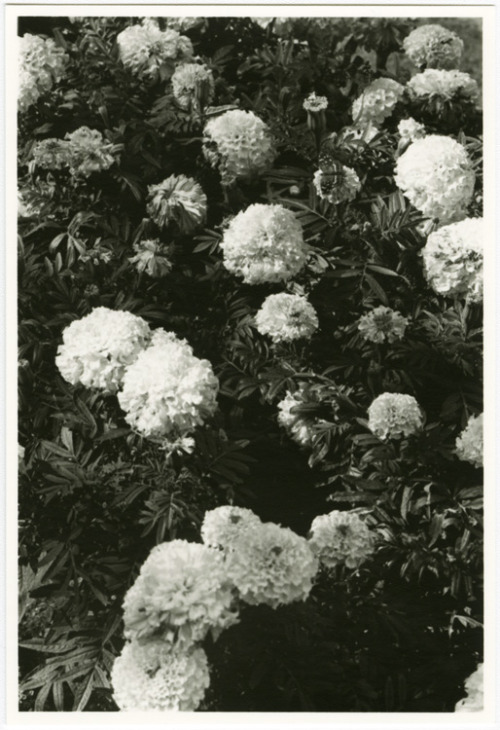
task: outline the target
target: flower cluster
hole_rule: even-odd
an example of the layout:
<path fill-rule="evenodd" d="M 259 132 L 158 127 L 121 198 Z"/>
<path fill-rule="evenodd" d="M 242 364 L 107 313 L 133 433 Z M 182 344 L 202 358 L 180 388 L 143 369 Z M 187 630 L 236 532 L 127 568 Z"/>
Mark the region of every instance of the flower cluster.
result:
<path fill-rule="evenodd" d="M 484 664 L 480 663 L 477 668 L 465 681 L 465 688 L 467 696 L 459 701 L 455 707 L 455 712 L 478 712 L 484 710 Z"/>
<path fill-rule="evenodd" d="M 243 277 L 243 281 L 248 284 L 273 283 L 285 281 L 293 277 L 305 266 L 307 249 L 303 239 L 302 227 L 292 212 L 279 204 L 253 204 L 233 218 L 225 232 L 221 246 L 224 258 L 224 266 L 232 273 Z"/>
<path fill-rule="evenodd" d="M 191 41 L 185 36 L 180 35 L 177 31 L 171 28 L 161 31 L 156 21 L 150 18 L 145 18 L 141 25 L 133 25 L 128 27 L 117 36 L 120 58 L 124 66 L 140 77 L 154 76 L 159 69 L 167 63 L 190 61 L 193 55 L 193 47 Z"/>
<path fill-rule="evenodd" d="M 208 121 L 204 129 L 204 142 L 203 149 L 205 157 L 214 168 L 218 168 L 222 178 L 223 183 L 228 184 L 239 178 L 249 178 L 261 173 L 271 166 L 274 161 L 276 154 L 271 134 L 267 125 L 251 111 L 230 110 Z"/>
<path fill-rule="evenodd" d="M 437 219 L 443 224 L 462 219 L 466 216 L 466 210 L 473 197 L 475 182 L 475 175 L 472 163 L 464 147 L 452 138 L 438 135 L 428 135 L 422 139 L 418 139 L 397 159 L 395 179 L 396 183 L 413 205 L 427 217 Z"/>
<path fill-rule="evenodd" d="M 388 307 L 382 305 L 374 309 L 361 317 L 358 323 L 358 329 L 365 340 L 377 343 L 387 342 L 391 343 L 403 338 L 408 321 L 404 316 Z"/>
<path fill-rule="evenodd" d="M 425 136 L 425 126 L 414 119 L 410 117 L 402 120 L 399 122 L 397 130 L 402 140 L 406 142 L 412 142 Z"/>
<path fill-rule="evenodd" d="M 374 552 L 374 538 L 372 533 L 357 513 L 353 511 L 339 511 L 335 510 L 327 514 L 316 517 L 312 522 L 308 539 L 312 550 L 323 566 L 329 569 L 344 564 L 349 568 L 356 569 Z"/>
<path fill-rule="evenodd" d="M 437 24 L 427 24 L 416 28 L 404 39 L 403 44 L 404 50 L 412 62 L 418 67 L 439 68 L 449 69 L 457 67 L 460 61 L 464 45 L 462 40 L 453 32 Z"/>
<path fill-rule="evenodd" d="M 53 85 L 63 77 L 69 58 L 67 54 L 51 39 L 44 39 L 39 36 L 28 33 L 18 39 L 19 67 L 18 107 L 20 112 L 24 112 L 44 94 L 52 89 Z"/>
<path fill-rule="evenodd" d="M 372 402 L 368 410 L 368 427 L 375 435 L 382 439 L 392 438 L 397 439 L 415 434 L 422 428 L 423 422 L 422 412 L 415 398 L 409 395 L 396 393 L 383 393 Z"/>
<path fill-rule="evenodd" d="M 262 524 L 259 518 L 249 509 L 225 505 L 206 512 L 204 518 L 201 528 L 201 535 L 204 543 L 209 546 L 227 551 L 237 549 L 239 540 L 244 532 L 248 530 L 251 531 L 256 529 Z"/>
<path fill-rule="evenodd" d="M 422 251 L 425 275 L 429 283 L 436 292 L 444 296 L 457 296 L 464 297 L 473 302 L 481 301 L 483 296 L 483 239 L 485 232 L 482 218 L 470 218 L 444 226 L 430 234 Z"/>
<path fill-rule="evenodd" d="M 105 141 L 100 131 L 83 126 L 71 133 L 66 134 L 65 139 L 49 138 L 38 142 L 33 149 L 33 159 L 36 165 L 42 168 L 53 170 L 68 167 L 71 175 L 75 178 L 88 177 L 93 173 L 109 169 L 115 161 L 115 153 L 117 148 L 112 144 Z"/>
<path fill-rule="evenodd" d="M 302 338 L 310 338 L 319 325 L 318 319 L 315 310 L 305 297 L 295 294 L 279 293 L 268 296 L 257 313 L 255 319 L 256 327 L 261 334 L 270 336 L 273 341 L 277 343 L 291 341 Z"/>
<path fill-rule="evenodd" d="M 328 108 L 328 101 L 327 97 L 321 96 L 317 96 L 315 92 L 313 92 L 303 101 L 303 107 L 306 111 L 314 113 L 322 111 Z"/>
<path fill-rule="evenodd" d="M 180 107 L 186 110 L 194 110 L 199 111 L 209 104 L 213 98 L 214 90 L 214 81 L 212 73 L 204 64 L 189 63 L 178 66 L 171 79 L 173 92 L 174 96 Z"/>
<path fill-rule="evenodd" d="M 184 175 L 172 175 L 159 184 L 148 186 L 147 211 L 155 223 L 160 227 L 167 227 L 171 222 L 175 222 L 183 233 L 190 233 L 205 221 L 207 209 L 207 198 L 201 187 L 195 180 Z"/>
<path fill-rule="evenodd" d="M 168 274 L 172 268 L 172 263 L 170 257 L 170 246 L 164 245 L 158 240 L 145 239 L 133 245 L 134 251 L 136 252 L 135 256 L 129 258 L 129 262 L 135 264 L 137 271 L 146 273 L 153 278 L 161 278 Z"/>
<path fill-rule="evenodd" d="M 429 68 L 422 72 L 413 76 L 407 84 L 407 89 L 413 98 L 432 97 L 439 97 L 445 100 L 450 100 L 459 95 L 461 100 L 465 99 L 471 102 L 476 102 L 479 97 L 479 89 L 477 83 L 469 74 L 455 70 L 445 70 Z"/>
<path fill-rule="evenodd" d="M 456 441 L 456 452 L 459 459 L 468 462 L 477 467 L 481 468 L 483 465 L 483 413 L 478 416 L 470 416 L 466 426 Z"/>
<path fill-rule="evenodd" d="M 125 419 L 133 428 L 146 437 L 159 437 L 171 441 L 191 433 L 216 411 L 217 403 L 218 381 L 213 372 L 210 363 L 194 356 L 192 349 L 185 340 L 178 339 L 174 333 L 158 329 L 153 334 L 149 347 L 139 354 L 135 362 L 127 370 L 123 378 L 123 386 L 118 398 L 120 405 L 126 414 Z"/>
<path fill-rule="evenodd" d="M 113 696 L 119 708 L 123 711 L 193 711 L 198 708 L 210 683 L 208 663 L 205 652 L 199 647 L 184 652 L 176 651 L 172 652 L 164 642 L 157 639 L 143 643 L 135 641 L 126 643 L 120 656 L 115 660 L 111 674 L 111 680 L 114 692 Z"/>
<path fill-rule="evenodd" d="M 88 387 L 101 389 L 110 393 L 116 392 L 122 384 L 126 368 L 135 362 L 141 351 L 147 346 L 151 335 L 149 327 L 145 320 L 128 312 L 111 310 L 105 307 L 97 307 L 88 315 L 71 323 L 63 332 L 63 341 L 58 350 L 56 364 L 64 379 L 74 385 L 80 383 Z"/>
<path fill-rule="evenodd" d="M 234 607 L 234 597 L 232 589 L 227 580 L 221 557 L 217 551 L 203 545 L 182 540 L 174 540 L 155 546 L 141 568 L 138 578 L 127 593 L 123 602 L 125 634 L 128 639 L 144 639 L 151 636 L 161 637 L 165 645 L 174 649 L 185 650 L 202 640 L 211 630 L 216 637 L 220 631 L 238 622 L 238 614 Z"/>
<path fill-rule="evenodd" d="M 396 105 L 401 98 L 404 92 L 404 86 L 393 80 L 388 78 L 378 78 L 366 87 L 361 95 L 353 102 L 352 109 L 352 114 L 353 120 L 356 125 L 362 125 L 370 122 L 377 126 L 381 125 L 385 119 L 391 115 Z"/>
<path fill-rule="evenodd" d="M 337 204 L 350 201 L 354 199 L 361 188 L 361 183 L 357 174 L 353 169 L 344 165 L 340 165 L 339 169 L 332 173 L 320 169 L 315 172 L 313 179 L 314 186 L 319 197 L 328 201 L 333 204 Z"/>

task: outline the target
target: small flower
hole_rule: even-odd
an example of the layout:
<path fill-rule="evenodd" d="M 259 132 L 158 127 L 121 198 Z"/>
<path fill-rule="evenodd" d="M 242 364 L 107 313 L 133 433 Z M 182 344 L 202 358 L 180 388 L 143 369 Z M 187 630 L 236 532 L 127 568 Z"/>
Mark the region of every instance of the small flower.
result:
<path fill-rule="evenodd" d="M 192 110 L 199 111 L 207 106 L 212 101 L 214 93 L 214 81 L 212 73 L 205 65 L 191 63 L 178 66 L 171 79 L 174 96 L 181 107 L 186 110 Z"/>
<path fill-rule="evenodd" d="M 183 233 L 190 233 L 205 222 L 207 207 L 207 198 L 201 187 L 195 180 L 184 175 L 172 175 L 159 184 L 148 186 L 148 192 L 147 211 L 156 224 L 160 227 L 167 227 L 171 222 L 175 222 Z"/>
<path fill-rule="evenodd" d="M 133 245 L 136 255 L 128 259 L 130 263 L 135 264 L 137 271 L 146 273 L 153 278 L 160 278 L 165 276 L 172 270 L 172 263 L 170 259 L 170 247 L 161 243 L 158 239 L 152 240 L 148 239 L 139 242 Z"/>
<path fill-rule="evenodd" d="M 384 393 L 373 401 L 368 410 L 368 427 L 375 435 L 382 439 L 392 438 L 397 439 L 415 434 L 420 430 L 423 424 L 422 412 L 415 398 L 409 395 L 396 393 Z"/>
<path fill-rule="evenodd" d="M 325 172 L 321 169 L 315 172 L 313 179 L 314 186 L 319 197 L 328 201 L 333 204 L 352 201 L 361 188 L 361 183 L 357 174 L 353 169 L 341 164 L 338 170 L 332 173 Z"/>
<path fill-rule="evenodd" d="M 315 92 L 313 92 L 303 101 L 303 108 L 307 111 L 312 113 L 316 113 L 327 109 L 328 105 L 328 101 L 327 97 L 321 96 L 317 96 Z"/>
<path fill-rule="evenodd" d="M 310 338 L 319 325 L 315 310 L 306 298 L 295 294 L 279 293 L 267 297 L 261 308 L 257 313 L 255 319 L 257 330 L 264 335 L 269 335 L 274 343 L 287 342 L 302 338 Z"/>
<path fill-rule="evenodd" d="M 352 114 L 353 120 L 356 126 L 371 123 L 377 127 L 383 123 L 385 119 L 391 115 L 396 105 L 403 95 L 404 91 L 404 86 L 393 80 L 388 78 L 378 78 L 366 87 L 363 92 L 354 102 L 352 106 Z"/>
<path fill-rule="evenodd" d="M 426 24 L 415 29 L 403 40 L 403 47 L 407 55 L 416 66 L 432 68 L 456 68 L 460 61 L 464 46 L 463 41 L 453 32 L 437 24 Z"/>
<path fill-rule="evenodd" d="M 417 122 L 412 117 L 401 120 L 398 125 L 398 133 L 403 141 L 408 143 L 424 137 L 425 135 L 425 126 Z"/>
<path fill-rule="evenodd" d="M 361 317 L 358 323 L 358 328 L 364 339 L 376 343 L 381 343 L 385 341 L 391 343 L 403 338 L 408 321 L 408 319 L 404 317 L 398 312 L 384 306 L 379 306 L 367 314 Z"/>
<path fill-rule="evenodd" d="M 348 568 L 357 569 L 374 551 L 374 537 L 364 521 L 353 511 L 338 511 L 334 510 L 328 514 L 319 516 L 313 520 L 309 535 L 309 544 L 322 565 L 329 569 L 334 568 L 338 565 L 345 564 Z"/>
<path fill-rule="evenodd" d="M 466 461 L 479 468 L 483 467 L 483 413 L 478 416 L 470 416 L 467 425 L 456 441 L 456 452 L 459 460 Z"/>

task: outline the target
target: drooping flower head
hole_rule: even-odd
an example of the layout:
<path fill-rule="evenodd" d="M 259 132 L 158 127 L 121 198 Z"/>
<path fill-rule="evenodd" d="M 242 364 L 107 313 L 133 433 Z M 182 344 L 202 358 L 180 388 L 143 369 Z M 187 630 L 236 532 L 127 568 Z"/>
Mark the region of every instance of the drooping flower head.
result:
<path fill-rule="evenodd" d="M 208 546 L 225 550 L 232 550 L 237 549 L 238 540 L 240 539 L 243 532 L 257 528 L 262 524 L 258 516 L 248 509 L 228 505 L 224 505 L 206 512 L 203 521 L 201 528 L 201 535 L 204 543 Z"/>
<path fill-rule="evenodd" d="M 113 688 L 113 698 L 121 711 L 194 711 L 199 707 L 210 684 L 210 678 L 207 658 L 203 649 L 197 647 L 184 652 L 174 651 L 162 640 L 155 639 L 144 643 L 135 641 L 126 643 L 120 656 L 115 660 L 111 673 L 111 681 Z"/>
<path fill-rule="evenodd" d="M 195 180 L 184 175 L 172 175 L 159 184 L 148 186 L 148 192 L 147 211 L 156 224 L 160 227 L 166 227 L 175 221 L 183 233 L 190 233 L 205 221 L 207 209 L 207 198 L 201 187 Z"/>
<path fill-rule="evenodd" d="M 417 139 L 398 159 L 396 166 L 395 182 L 412 204 L 427 217 L 437 219 L 443 224 L 463 219 L 467 214 L 467 208 L 473 197 L 475 181 L 475 175 L 472 162 L 463 146 L 449 136 L 429 135 L 421 139 Z"/>
<path fill-rule="evenodd" d="M 18 39 L 18 74 L 19 78 L 18 101 L 19 112 L 24 112 L 44 94 L 51 90 L 54 84 L 60 81 L 65 72 L 69 57 L 62 48 L 57 45 L 52 39 L 44 39 L 39 36 L 27 33 L 22 37 Z"/>
<path fill-rule="evenodd" d="M 303 239 L 302 228 L 292 211 L 279 204 L 253 204 L 233 218 L 225 232 L 221 247 L 224 257 L 223 264 L 231 273 L 243 277 L 243 281 L 249 284 L 272 283 L 286 281 L 294 276 L 305 266 L 307 249 Z"/>
<path fill-rule="evenodd" d="M 321 564 L 328 568 L 334 568 L 338 565 L 345 564 L 348 568 L 357 569 L 374 551 L 374 537 L 367 525 L 355 511 L 339 511 L 335 510 L 327 514 L 318 516 L 313 520 L 309 535 L 309 543 L 314 553 L 318 558 Z"/>
<path fill-rule="evenodd" d="M 429 283 L 435 291 L 443 296 L 461 297 L 473 302 L 481 301 L 483 297 L 483 272 L 484 226 L 482 218 L 470 218 L 451 224 L 442 227 L 430 234 L 422 251 L 425 275 Z"/>
<path fill-rule="evenodd" d="M 455 712 L 481 712 L 484 708 L 484 664 L 480 663 L 477 668 L 465 681 L 465 686 L 466 696 L 457 703 L 455 707 Z"/>
<path fill-rule="evenodd" d="M 352 114 L 353 120 L 356 125 L 361 125 L 371 123 L 377 127 L 381 125 L 387 117 L 391 115 L 396 105 L 401 98 L 404 92 L 404 86 L 391 79 L 382 77 L 375 80 L 366 87 L 361 95 L 353 102 L 352 109 Z"/>
<path fill-rule="evenodd" d="M 293 411 L 301 406 L 314 404 L 319 405 L 319 401 L 316 393 L 311 389 L 303 385 L 293 392 L 287 391 L 285 396 L 278 404 L 278 424 L 285 429 L 289 436 L 301 447 L 308 447 L 312 446 L 315 434 L 315 425 L 324 421 L 316 416 Z"/>
<path fill-rule="evenodd" d="M 251 178 L 263 172 L 271 166 L 275 158 L 276 154 L 271 133 L 267 125 L 251 111 L 235 110 L 230 110 L 208 121 L 204 129 L 204 142 L 203 151 L 206 158 L 213 167 L 218 168 L 224 183 L 229 184 L 238 179 Z"/>
<path fill-rule="evenodd" d="M 211 102 L 214 94 L 214 81 L 212 73 L 204 64 L 188 63 L 177 66 L 171 80 L 174 96 L 180 106 L 186 110 L 194 110 L 199 111 Z"/>
<path fill-rule="evenodd" d="M 476 416 L 470 416 L 467 425 L 456 441 L 456 452 L 459 460 L 466 461 L 479 468 L 483 467 L 483 414 Z"/>
<path fill-rule="evenodd" d="M 289 342 L 302 338 L 310 338 L 319 325 L 318 319 L 315 310 L 305 297 L 296 294 L 280 293 L 268 296 L 263 303 L 255 318 L 256 327 L 261 334 L 270 336 L 274 343 Z"/>
<path fill-rule="evenodd" d="M 412 77 L 407 84 L 407 89 L 412 97 L 416 99 L 440 97 L 440 99 L 449 100 L 456 98 L 463 102 L 464 101 L 476 102 L 479 97 L 479 89 L 477 83 L 469 74 L 455 70 L 445 70 L 429 68 L 424 71 Z"/>
<path fill-rule="evenodd" d="M 170 246 L 162 244 L 159 240 L 155 239 L 154 240 L 145 239 L 133 245 L 136 254 L 128 260 L 135 265 L 136 269 L 140 272 L 145 272 L 150 276 L 154 278 L 160 278 L 165 276 L 172 270 L 172 262 L 170 258 Z"/>
<path fill-rule="evenodd" d="M 421 409 L 413 396 L 396 393 L 383 393 L 374 400 L 368 410 L 368 426 L 375 435 L 382 439 L 392 438 L 397 439 L 413 435 L 422 428 L 423 420 Z"/>
<path fill-rule="evenodd" d="M 148 324 L 145 320 L 129 312 L 111 310 L 105 307 L 97 307 L 88 315 L 71 323 L 63 332 L 63 342 L 59 347 L 56 359 L 56 364 L 64 379 L 75 386 L 78 382 L 90 388 L 99 388 L 110 393 L 116 392 L 122 383 L 126 368 L 133 363 L 149 342 L 151 334 Z"/>
<path fill-rule="evenodd" d="M 120 406 L 125 412 L 125 419 L 133 428 L 145 437 L 157 437 L 172 441 L 191 433 L 216 411 L 217 403 L 218 381 L 209 362 L 195 357 L 192 349 L 186 341 L 178 339 L 174 333 L 158 329 L 153 334 L 149 347 L 142 352 L 124 374 L 122 391 L 118 395 Z"/>
<path fill-rule="evenodd" d="M 327 172 L 321 169 L 316 171 L 313 178 L 313 183 L 319 197 L 328 201 L 333 204 L 338 204 L 342 202 L 350 201 L 354 199 L 361 188 L 361 183 L 357 174 L 352 168 L 341 164 L 333 173 Z"/>
<path fill-rule="evenodd" d="M 404 51 L 416 66 L 421 67 L 450 69 L 458 67 L 462 54 L 464 45 L 462 40 L 452 31 L 437 24 L 426 24 L 416 28 L 404 39 L 403 44 Z"/>
<path fill-rule="evenodd" d="M 398 125 L 398 133 L 403 141 L 408 142 L 412 142 L 425 136 L 425 126 L 411 117 L 406 119 L 401 120 Z"/>
<path fill-rule="evenodd" d="M 394 342 L 403 338 L 408 320 L 399 313 L 386 306 L 379 306 L 361 317 L 358 323 L 358 328 L 364 339 L 376 343 L 381 343 L 386 341 L 390 343 Z"/>
<path fill-rule="evenodd" d="M 176 62 L 189 61 L 193 55 L 193 47 L 189 38 L 181 35 L 171 27 L 162 32 L 156 21 L 151 18 L 144 18 L 141 25 L 133 25 L 124 29 L 117 37 L 120 58 L 125 67 L 130 69 L 133 73 L 140 77 L 153 77 L 162 66 L 168 76 L 168 70 L 172 73 Z"/>

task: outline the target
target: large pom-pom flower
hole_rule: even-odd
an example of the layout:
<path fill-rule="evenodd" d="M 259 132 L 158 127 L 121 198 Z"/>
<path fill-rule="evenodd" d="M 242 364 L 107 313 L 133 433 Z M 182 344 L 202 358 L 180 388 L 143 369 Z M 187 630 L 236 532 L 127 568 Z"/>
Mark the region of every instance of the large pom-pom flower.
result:
<path fill-rule="evenodd" d="M 171 78 L 173 93 L 175 98 L 181 108 L 188 110 L 192 110 L 199 111 L 210 103 L 213 97 L 214 91 L 214 81 L 212 73 L 205 65 L 192 63 L 179 65 Z"/>
<path fill-rule="evenodd" d="M 64 379 L 75 386 L 78 382 L 88 387 L 102 389 L 110 393 L 116 392 L 122 383 L 126 368 L 134 362 L 150 341 L 151 334 L 148 324 L 144 319 L 128 312 L 111 310 L 105 307 L 97 307 L 88 315 L 71 323 L 63 332 L 63 341 L 58 350 L 56 364 Z"/>
<path fill-rule="evenodd" d="M 130 639 L 141 639 L 154 635 L 177 649 L 183 650 L 204 639 L 210 630 L 216 638 L 220 632 L 238 621 L 238 615 L 234 608 L 234 594 L 227 580 L 220 553 L 204 545 L 180 540 L 175 540 L 155 546 L 141 568 L 137 580 L 126 594 L 123 605 L 124 613 L 125 636 Z"/>
<path fill-rule="evenodd" d="M 134 251 L 136 252 L 135 256 L 129 258 L 129 262 L 135 264 L 137 271 L 146 273 L 153 278 L 161 278 L 167 275 L 172 269 L 172 262 L 170 256 L 170 246 L 162 244 L 159 240 L 155 240 L 145 239 L 133 245 Z"/>
<path fill-rule="evenodd" d="M 252 112 L 240 110 L 230 110 L 208 121 L 204 129 L 204 155 L 213 167 L 217 167 L 225 184 L 229 184 L 240 178 L 250 178 L 263 172 L 271 166 L 275 158 L 276 154 L 271 133 L 267 125 Z"/>
<path fill-rule="evenodd" d="M 377 127 L 382 124 L 385 119 L 391 115 L 396 105 L 403 95 L 404 91 L 404 86 L 393 80 L 388 78 L 378 78 L 366 87 L 361 95 L 353 102 L 352 109 L 352 117 L 355 124 L 360 125 L 371 123 Z"/>
<path fill-rule="evenodd" d="M 127 370 L 124 376 L 122 390 L 118 395 L 119 403 L 126 414 L 125 419 L 132 427 L 145 437 L 157 437 L 172 441 L 191 433 L 216 411 L 217 403 L 218 381 L 209 362 L 195 357 L 192 349 L 186 341 L 178 339 L 174 333 L 159 329 L 154 332 L 149 346 Z"/>
<path fill-rule="evenodd" d="M 189 61 L 193 55 L 193 47 L 189 38 L 181 35 L 171 27 L 162 32 L 156 21 L 150 18 L 145 18 L 140 25 L 129 26 L 117 36 L 120 58 L 124 66 L 140 77 L 155 76 L 161 67 L 165 76 L 169 76 L 174 70 L 175 62 Z"/>
<path fill-rule="evenodd" d="M 44 94 L 51 90 L 54 84 L 60 80 L 64 75 L 69 58 L 62 48 L 58 46 L 52 39 L 44 39 L 39 36 L 27 33 L 22 37 L 18 39 L 19 71 L 18 107 L 20 112 L 24 112 Z"/>
<path fill-rule="evenodd" d="M 414 206 L 426 216 L 437 219 L 443 224 L 463 219 L 467 213 L 467 208 L 473 197 L 475 181 L 475 175 L 472 162 L 463 146 L 452 138 L 438 135 L 429 135 L 412 143 L 406 151 L 399 157 L 396 167 L 395 182 Z"/>
<path fill-rule="evenodd" d="M 470 416 L 467 425 L 456 441 L 456 452 L 459 460 L 466 461 L 479 468 L 483 466 L 483 413 L 478 416 Z"/>
<path fill-rule="evenodd" d="M 477 83 L 469 74 L 455 70 L 447 70 L 433 69 L 429 68 L 422 72 L 413 76 L 407 84 L 407 89 L 412 97 L 417 99 L 438 97 L 444 100 L 450 100 L 458 96 L 462 102 L 464 100 L 472 102 L 476 102 L 479 97 L 479 89 Z"/>
<path fill-rule="evenodd" d="M 318 563 L 306 539 L 297 535 L 291 530 L 272 523 L 265 523 L 241 533 L 232 550 L 225 553 L 225 567 L 228 577 L 238 590 L 241 600 L 252 605 L 264 604 L 276 608 L 281 605 L 307 599 L 310 592 L 318 567 Z"/>
<path fill-rule="evenodd" d="M 337 204 L 344 202 L 352 201 L 361 188 L 361 183 L 357 174 L 352 168 L 341 164 L 338 169 L 332 173 L 320 169 L 315 172 L 313 179 L 314 186 L 319 197 L 328 201 L 333 204 Z"/>
<path fill-rule="evenodd" d="M 404 50 L 412 62 L 418 67 L 439 68 L 448 69 L 457 67 L 460 61 L 464 45 L 462 40 L 453 32 L 437 24 L 426 24 L 415 29 L 404 39 L 403 44 Z"/>
<path fill-rule="evenodd" d="M 345 564 L 348 568 L 357 569 L 374 551 L 374 539 L 373 535 L 365 523 L 355 511 L 340 511 L 334 510 L 328 514 L 319 516 L 314 519 L 311 526 L 309 536 L 309 543 L 314 553 L 318 558 L 321 564 L 327 568 L 334 568 L 338 565 Z"/>
<path fill-rule="evenodd" d="M 268 205 L 264 204 L 253 204 L 233 218 L 225 232 L 221 247 L 224 256 L 223 264 L 232 273 L 243 277 L 243 281 L 248 284 L 273 283 L 285 281 L 293 277 L 305 266 L 307 249 L 303 239 L 302 227 L 292 212 L 279 204 Z"/>
<path fill-rule="evenodd" d="M 200 185 L 193 179 L 182 174 L 178 176 L 172 175 L 159 184 L 148 186 L 148 194 L 147 211 L 155 223 L 160 227 L 166 227 L 172 222 L 176 222 L 183 233 L 190 233 L 205 221 L 207 209 L 207 198 Z"/>
<path fill-rule="evenodd" d="M 484 708 L 484 664 L 479 664 L 477 668 L 465 681 L 465 690 L 467 695 L 456 704 L 455 708 L 455 712 L 481 712 Z"/>
<path fill-rule="evenodd" d="M 397 439 L 415 434 L 422 428 L 423 420 L 421 409 L 413 396 L 396 393 L 383 393 L 373 401 L 368 410 L 368 427 L 375 435 L 382 439 L 392 438 Z"/>
<path fill-rule="evenodd" d="M 256 328 L 261 334 L 270 336 L 275 343 L 288 342 L 302 338 L 310 338 L 318 327 L 319 323 L 315 310 L 305 297 L 296 294 L 278 293 L 267 297 L 255 317 Z"/>
<path fill-rule="evenodd" d="M 456 296 L 463 297 L 473 302 L 481 301 L 483 297 L 483 268 L 484 226 L 482 218 L 471 218 L 442 227 L 430 234 L 422 251 L 425 274 L 429 283 L 436 292 L 444 296 Z"/>
<path fill-rule="evenodd" d="M 206 545 L 224 550 L 231 550 L 236 549 L 237 541 L 245 531 L 256 529 L 262 524 L 259 518 L 249 509 L 226 505 L 206 512 L 204 518 L 201 528 L 201 534 L 203 541 Z"/>
<path fill-rule="evenodd" d="M 200 648 L 194 648 L 186 652 L 172 651 L 164 641 L 156 639 L 145 643 L 131 642 L 126 643 L 120 656 L 115 660 L 111 673 L 111 681 L 113 688 L 115 702 L 122 711 L 195 711 L 201 703 L 210 684 L 209 666 L 205 652 Z"/>
<path fill-rule="evenodd" d="M 386 341 L 390 343 L 394 342 L 403 338 L 408 321 L 408 319 L 404 317 L 398 312 L 384 306 L 379 306 L 360 318 L 358 324 L 358 328 L 364 339 L 376 343 L 381 343 Z"/>

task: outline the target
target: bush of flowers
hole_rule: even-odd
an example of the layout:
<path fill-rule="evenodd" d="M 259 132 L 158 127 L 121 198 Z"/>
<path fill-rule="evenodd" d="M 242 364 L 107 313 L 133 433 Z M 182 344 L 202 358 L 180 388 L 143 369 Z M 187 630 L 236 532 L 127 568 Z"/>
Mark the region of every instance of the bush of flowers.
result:
<path fill-rule="evenodd" d="M 468 45 L 453 28 L 403 19 L 24 17 L 19 26 L 19 393 L 20 709 L 27 711 L 205 711 L 452 712 L 482 708 L 482 268 L 486 232 L 482 225 L 482 148 L 479 86 L 459 65 Z"/>

